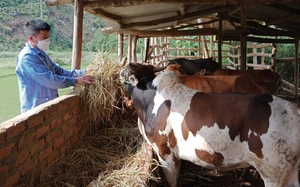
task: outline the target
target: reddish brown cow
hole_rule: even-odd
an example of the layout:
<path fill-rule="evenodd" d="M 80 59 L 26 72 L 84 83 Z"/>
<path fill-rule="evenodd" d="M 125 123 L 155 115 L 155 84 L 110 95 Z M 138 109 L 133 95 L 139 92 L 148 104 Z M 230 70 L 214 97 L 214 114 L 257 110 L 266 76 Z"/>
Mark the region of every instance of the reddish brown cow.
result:
<path fill-rule="evenodd" d="M 256 83 L 263 87 L 266 91 L 266 93 L 273 94 L 277 92 L 281 87 L 282 86 L 281 79 L 280 75 L 277 73 L 273 71 L 267 70 L 239 70 L 223 69 L 219 69 L 215 71 L 214 72 L 206 73 L 206 75 L 219 75 L 217 76 L 224 75 L 237 75 L 246 74 L 253 77 Z"/>
<path fill-rule="evenodd" d="M 222 93 L 229 92 L 252 93 L 266 93 L 264 88 L 257 84 L 254 79 L 250 76 L 245 74 L 243 74 L 232 76 L 222 76 L 224 75 L 216 76 L 206 76 L 190 75 L 184 74 L 183 75 L 184 71 L 180 65 L 176 64 L 173 64 L 166 67 L 166 70 L 172 71 L 176 73 L 176 74 L 179 78 L 182 84 L 190 88 L 201 91 L 202 92 L 207 92 Z"/>

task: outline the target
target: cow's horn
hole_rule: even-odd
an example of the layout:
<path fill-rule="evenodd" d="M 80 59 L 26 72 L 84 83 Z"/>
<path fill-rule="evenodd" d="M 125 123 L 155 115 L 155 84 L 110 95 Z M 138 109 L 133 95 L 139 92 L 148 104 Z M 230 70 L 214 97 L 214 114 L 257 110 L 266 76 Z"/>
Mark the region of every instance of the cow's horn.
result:
<path fill-rule="evenodd" d="M 158 67 L 154 66 L 154 70 L 153 68 L 154 72 L 158 72 L 163 70 L 167 67 Z"/>

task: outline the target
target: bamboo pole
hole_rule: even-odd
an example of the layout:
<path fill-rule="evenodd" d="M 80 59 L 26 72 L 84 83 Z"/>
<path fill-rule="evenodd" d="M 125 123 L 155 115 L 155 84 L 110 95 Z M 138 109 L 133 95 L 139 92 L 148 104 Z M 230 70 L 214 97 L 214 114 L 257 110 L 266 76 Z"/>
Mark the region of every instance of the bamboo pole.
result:
<path fill-rule="evenodd" d="M 218 34 L 218 64 L 219 62 L 222 67 L 222 42 L 223 38 L 222 31 L 222 26 L 223 16 L 221 12 L 219 12 L 219 26 L 218 24 L 219 28 L 220 34 Z"/>
<path fill-rule="evenodd" d="M 137 62 L 137 55 L 136 51 L 137 45 L 138 36 L 136 34 L 134 37 L 133 35 L 132 44 L 132 48 L 131 52 L 132 54 L 133 62 Z"/>
<path fill-rule="evenodd" d="M 124 52 L 124 34 L 118 34 L 118 56 L 119 62 L 121 62 L 123 58 Z"/>
<path fill-rule="evenodd" d="M 145 55 L 144 62 L 147 62 L 149 58 L 149 53 L 148 55 L 149 52 L 150 38 L 146 37 L 148 38 L 145 38 L 145 43 L 144 41 L 145 45 Z"/>
<path fill-rule="evenodd" d="M 128 38 L 128 61 L 129 63 L 132 62 L 132 52 L 131 54 L 132 48 L 132 35 L 129 35 Z"/>
<path fill-rule="evenodd" d="M 246 70 L 246 66 L 247 56 L 246 57 L 247 49 L 247 42 L 246 25 L 246 6 L 247 5 L 243 4 L 241 6 L 241 31 L 242 31 L 240 39 L 241 43 L 240 44 L 241 53 L 240 60 L 240 69 L 242 70 Z"/>
<path fill-rule="evenodd" d="M 296 96 L 298 95 L 299 79 L 299 38 L 298 36 L 295 40 L 295 61 L 294 76 L 294 86 L 295 84 L 294 95 Z"/>
<path fill-rule="evenodd" d="M 74 19 L 73 38 L 73 42 L 72 59 L 72 63 L 71 68 L 74 69 L 80 69 L 81 65 L 82 49 L 82 41 L 83 23 L 83 0 L 75 0 L 74 3 Z"/>

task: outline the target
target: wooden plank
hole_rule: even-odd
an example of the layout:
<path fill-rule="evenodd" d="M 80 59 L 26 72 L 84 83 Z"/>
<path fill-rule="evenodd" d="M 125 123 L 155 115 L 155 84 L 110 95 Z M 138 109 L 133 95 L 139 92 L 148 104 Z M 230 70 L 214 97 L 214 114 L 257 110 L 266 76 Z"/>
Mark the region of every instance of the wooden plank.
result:
<path fill-rule="evenodd" d="M 83 0 L 75 0 L 74 3 L 74 22 L 73 37 L 73 41 L 72 60 L 72 64 L 71 68 L 74 69 L 80 69 L 81 67 L 82 48 L 82 42 L 83 24 Z"/>
<path fill-rule="evenodd" d="M 295 88 L 298 88 L 299 86 L 299 37 L 297 37 L 295 41 L 295 61 L 294 76 L 294 82 Z M 297 96 L 298 94 L 298 89 L 295 89 L 294 91 L 294 95 Z"/>
<path fill-rule="evenodd" d="M 124 35 L 122 34 L 118 34 L 118 56 L 119 62 L 121 62 L 123 58 L 124 54 Z"/>

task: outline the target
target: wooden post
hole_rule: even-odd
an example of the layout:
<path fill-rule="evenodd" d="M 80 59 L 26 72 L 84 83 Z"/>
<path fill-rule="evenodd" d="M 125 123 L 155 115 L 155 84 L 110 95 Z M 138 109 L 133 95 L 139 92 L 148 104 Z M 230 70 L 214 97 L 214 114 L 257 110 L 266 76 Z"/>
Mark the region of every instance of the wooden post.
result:
<path fill-rule="evenodd" d="M 240 42 L 241 40 L 240 47 L 241 51 L 240 60 L 240 69 L 242 70 L 246 70 L 247 57 L 246 52 L 247 54 L 247 42 L 246 25 L 246 6 L 247 5 L 243 4 L 241 6 L 241 35 Z"/>
<path fill-rule="evenodd" d="M 207 44 L 206 40 L 206 36 L 204 35 L 205 36 L 201 36 L 203 47 L 203 52 L 204 58 L 208 58 L 209 55 L 208 54 Z M 200 42 L 199 43 L 200 45 Z M 199 50 L 200 52 L 200 49 Z M 199 55 L 200 57 L 200 54 Z"/>
<path fill-rule="evenodd" d="M 277 48 L 276 43 L 272 43 L 272 57 L 271 62 L 272 70 L 275 71 L 276 71 L 277 60 L 276 55 L 277 57 Z"/>
<path fill-rule="evenodd" d="M 80 69 L 81 67 L 82 49 L 82 42 L 83 24 L 83 6 L 84 1 L 82 0 L 75 0 L 74 3 L 74 19 L 73 38 L 73 43 L 72 60 L 72 64 L 71 68 L 74 69 Z"/>
<path fill-rule="evenodd" d="M 257 57 L 257 50 L 256 43 L 253 43 L 253 45 L 254 45 L 252 50 L 253 54 L 253 64 L 258 64 Z M 262 65 L 262 62 L 261 63 Z"/>
<path fill-rule="evenodd" d="M 138 36 L 136 35 L 133 36 L 132 45 L 132 56 L 133 62 L 137 62 L 137 55 L 136 51 L 137 45 Z"/>
<path fill-rule="evenodd" d="M 128 38 L 128 62 L 131 63 L 132 61 L 132 52 L 131 54 L 132 48 L 132 35 L 129 35 Z"/>
<path fill-rule="evenodd" d="M 220 34 L 218 36 L 218 64 L 219 62 L 222 67 L 222 39 L 223 41 L 222 26 L 223 17 L 222 13 L 219 13 L 219 28 Z"/>
<path fill-rule="evenodd" d="M 145 55 L 144 62 L 147 62 L 149 58 L 149 53 L 148 55 L 149 52 L 150 38 L 146 37 L 148 38 L 145 38 Z"/>
<path fill-rule="evenodd" d="M 118 34 L 118 56 L 119 62 L 121 62 L 123 58 L 124 52 L 124 34 Z"/>
<path fill-rule="evenodd" d="M 299 37 L 296 37 L 295 42 L 295 61 L 294 76 L 294 85 L 295 87 L 294 91 L 294 95 L 296 96 L 298 95 L 299 79 Z"/>

